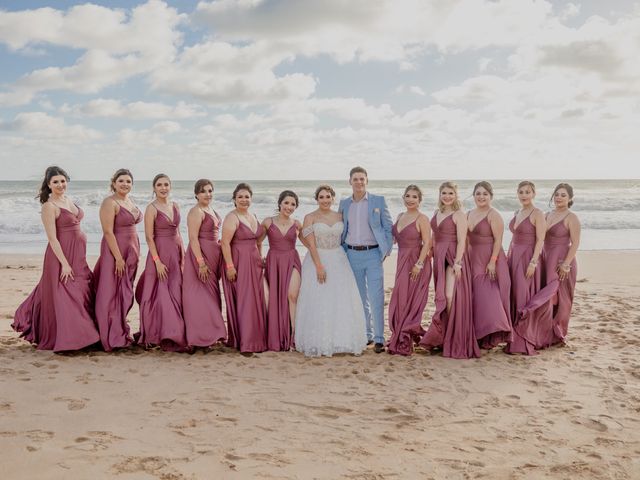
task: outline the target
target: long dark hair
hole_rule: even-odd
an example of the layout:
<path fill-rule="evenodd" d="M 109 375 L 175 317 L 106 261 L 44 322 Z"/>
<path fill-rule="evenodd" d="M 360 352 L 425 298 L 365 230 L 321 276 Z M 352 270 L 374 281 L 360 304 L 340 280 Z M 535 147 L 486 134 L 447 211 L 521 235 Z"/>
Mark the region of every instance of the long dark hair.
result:
<path fill-rule="evenodd" d="M 277 210 L 280 211 L 281 209 L 281 204 L 285 198 L 290 197 L 291 197 L 295 200 L 296 208 L 299 206 L 299 200 L 298 195 L 294 192 L 290 190 L 285 190 L 280 193 L 277 203 Z"/>
<path fill-rule="evenodd" d="M 50 166 L 45 170 L 45 174 L 38 194 L 35 198 L 39 200 L 42 205 L 47 202 L 52 192 L 49 186 L 51 180 L 54 176 L 63 175 L 67 181 L 70 181 L 70 177 L 68 175 L 65 170 L 57 166 Z"/>
<path fill-rule="evenodd" d="M 570 184 L 566 183 L 559 183 L 555 188 L 551 196 L 549 203 L 550 206 L 557 191 L 561 189 L 565 189 L 567 191 L 569 198 L 568 207 L 571 208 L 574 202 L 573 201 L 574 193 L 573 188 Z"/>

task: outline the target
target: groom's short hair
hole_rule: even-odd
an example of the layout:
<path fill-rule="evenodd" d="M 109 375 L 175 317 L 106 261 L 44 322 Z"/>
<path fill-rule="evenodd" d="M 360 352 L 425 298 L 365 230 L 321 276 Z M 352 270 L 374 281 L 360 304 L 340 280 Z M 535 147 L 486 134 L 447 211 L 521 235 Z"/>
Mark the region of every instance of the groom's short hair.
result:
<path fill-rule="evenodd" d="M 353 167 L 350 171 L 349 177 L 351 178 L 355 173 L 363 173 L 368 179 L 368 175 L 367 172 L 364 167 L 359 166 L 355 166 L 357 167 Z"/>

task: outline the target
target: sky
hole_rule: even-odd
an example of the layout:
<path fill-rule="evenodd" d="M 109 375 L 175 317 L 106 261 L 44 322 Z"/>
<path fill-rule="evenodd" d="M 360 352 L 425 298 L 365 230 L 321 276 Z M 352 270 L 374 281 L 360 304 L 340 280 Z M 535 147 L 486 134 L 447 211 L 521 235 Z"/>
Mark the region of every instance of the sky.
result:
<path fill-rule="evenodd" d="M 161 170 L 176 179 L 343 179 L 352 165 L 363 165 L 375 179 L 449 179 L 640 178 L 640 2 L 617 0 L 554 1 L 524 0 L 330 0 L 102 1 L 79 3 L 68 1 L 0 1 L 0 180 L 39 179 L 47 165 L 60 164 L 75 179 L 105 179 L 121 166 L 131 169 L 137 178 L 150 178 Z"/>

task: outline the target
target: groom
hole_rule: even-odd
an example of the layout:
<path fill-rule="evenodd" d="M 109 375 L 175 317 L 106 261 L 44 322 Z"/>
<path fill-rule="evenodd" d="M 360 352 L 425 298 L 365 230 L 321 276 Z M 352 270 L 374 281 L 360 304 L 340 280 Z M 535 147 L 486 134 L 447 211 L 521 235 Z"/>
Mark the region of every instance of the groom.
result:
<path fill-rule="evenodd" d="M 378 353 L 384 352 L 384 315 L 383 260 L 391 253 L 392 243 L 392 220 L 383 196 L 367 193 L 368 176 L 365 169 L 358 166 L 351 169 L 349 182 L 352 187 L 352 196 L 341 200 L 338 211 L 342 214 L 345 227 L 342 236 L 342 243 L 355 276 L 364 308 L 368 345 L 375 342 L 374 351 Z"/>

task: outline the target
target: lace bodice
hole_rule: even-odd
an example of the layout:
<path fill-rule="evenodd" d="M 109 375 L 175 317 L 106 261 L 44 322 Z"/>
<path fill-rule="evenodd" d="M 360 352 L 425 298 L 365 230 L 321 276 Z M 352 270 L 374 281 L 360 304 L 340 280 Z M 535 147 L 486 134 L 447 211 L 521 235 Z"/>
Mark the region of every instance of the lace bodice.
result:
<path fill-rule="evenodd" d="M 339 221 L 331 226 L 323 223 L 314 223 L 313 228 L 317 249 L 332 249 L 339 248 L 341 244 L 341 238 L 344 226 L 343 221 Z"/>

